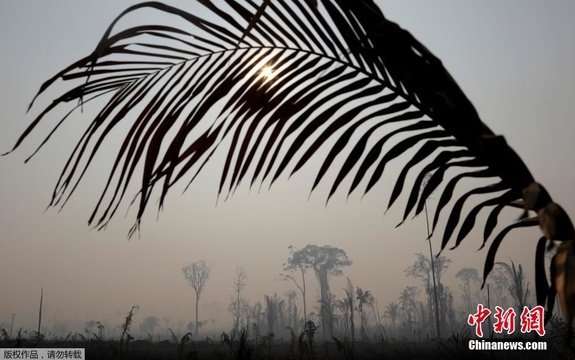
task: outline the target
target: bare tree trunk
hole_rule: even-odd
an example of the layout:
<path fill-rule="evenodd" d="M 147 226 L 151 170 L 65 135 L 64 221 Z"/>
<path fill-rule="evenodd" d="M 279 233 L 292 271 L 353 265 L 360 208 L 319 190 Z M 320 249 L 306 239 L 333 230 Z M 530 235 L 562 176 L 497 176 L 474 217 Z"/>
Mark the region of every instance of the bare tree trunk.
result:
<path fill-rule="evenodd" d="M 241 311 L 240 292 L 241 289 L 238 285 L 237 291 L 236 306 L 235 323 L 234 325 L 236 333 L 238 331 L 239 331 L 240 311 Z"/>
<path fill-rule="evenodd" d="M 196 290 L 196 294 L 195 311 L 195 323 L 194 330 L 195 334 L 193 335 L 197 335 L 199 333 L 198 322 L 199 304 L 199 299 L 200 297 L 198 292 Z"/>
<path fill-rule="evenodd" d="M 331 316 L 331 312 L 329 308 L 330 295 L 327 271 L 320 269 L 316 270 L 320 285 L 320 301 L 321 307 L 322 329 L 324 340 L 328 340 L 332 338 L 333 334 L 332 321 Z"/>
<path fill-rule="evenodd" d="M 307 315 L 306 296 L 306 290 L 305 275 L 304 268 L 302 267 L 300 267 L 302 275 L 302 280 L 303 290 L 302 290 L 304 314 L 304 324 L 307 323 Z"/>
<path fill-rule="evenodd" d="M 9 338 L 12 339 L 12 335 L 14 320 L 15 314 L 13 313 L 11 314 L 12 316 L 10 331 L 10 335 Z"/>
<path fill-rule="evenodd" d="M 425 211 L 426 219 L 427 230 L 430 255 L 431 268 L 433 283 L 433 288 L 435 304 L 435 315 L 436 333 L 436 337 L 441 338 L 441 333 L 439 317 L 439 305 L 437 291 L 437 287 L 435 273 L 434 259 L 433 257 L 432 246 L 430 236 L 431 236 L 430 231 L 428 217 L 428 213 L 426 203 L 424 203 L 424 207 Z"/>
<path fill-rule="evenodd" d="M 37 333 L 39 337 L 41 333 L 42 311 L 43 297 L 43 288 L 41 288 L 41 293 L 39 311 L 39 317 L 38 328 Z"/>

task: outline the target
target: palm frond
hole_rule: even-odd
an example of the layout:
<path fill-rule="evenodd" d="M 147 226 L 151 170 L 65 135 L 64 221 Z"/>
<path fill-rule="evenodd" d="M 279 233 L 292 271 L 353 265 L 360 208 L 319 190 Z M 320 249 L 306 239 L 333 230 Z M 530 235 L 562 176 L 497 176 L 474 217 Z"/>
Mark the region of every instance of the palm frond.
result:
<path fill-rule="evenodd" d="M 215 2 L 199 0 L 218 19 L 213 22 L 159 2 L 145 2 L 128 8 L 112 23 L 93 52 L 64 69 L 42 85 L 37 97 L 59 80 L 76 84 L 41 112 L 18 140 L 15 149 L 24 141 L 48 113 L 75 100 L 76 109 L 104 95 L 108 101 L 88 125 L 66 163 L 53 193 L 51 205 L 64 205 L 113 130 L 121 129 L 125 133 L 101 196 L 88 222 L 101 229 L 115 214 L 131 182 L 140 177 L 136 223 L 129 234 L 137 230 L 154 188 L 160 187 L 160 208 L 170 188 L 186 176 L 191 184 L 217 150 L 226 157 L 219 182 L 219 196 L 232 194 L 242 182 L 272 184 L 283 174 L 293 175 L 313 158 L 324 156 L 311 190 L 327 179 L 328 170 L 337 173 L 331 184 L 328 199 L 351 177 L 348 195 L 364 184 L 364 195 L 380 182 L 388 164 L 414 148 L 416 154 L 407 162 L 396 181 L 387 207 L 391 207 L 404 191 L 408 172 L 423 164 L 409 193 L 402 222 L 411 214 L 419 215 L 432 192 L 444 184 L 431 228 L 434 234 L 446 205 L 452 203 L 456 187 L 464 179 L 483 179 L 488 185 L 472 189 L 455 200 L 442 235 L 442 250 L 456 234 L 455 248 L 470 233 L 481 210 L 491 208 L 484 229 L 483 247 L 491 236 L 503 207 L 518 207 L 539 212 L 538 218 L 526 218 L 505 228 L 493 241 L 487 257 L 484 278 L 492 268 L 498 245 L 512 228 L 540 225 L 549 240 L 572 240 L 574 231 L 569 219 L 535 180 L 517 154 L 479 119 L 477 112 L 439 60 L 408 32 L 386 19 L 372 1 L 269 1 Z M 125 16 L 149 9 L 155 10 L 168 20 L 182 19 L 186 24 L 176 27 L 163 23 L 122 27 Z M 486 198 L 465 216 L 464 205 L 476 194 Z M 42 147 L 68 115 L 59 121 L 38 148 Z M 431 174 L 423 191 L 419 191 L 427 174 Z"/>

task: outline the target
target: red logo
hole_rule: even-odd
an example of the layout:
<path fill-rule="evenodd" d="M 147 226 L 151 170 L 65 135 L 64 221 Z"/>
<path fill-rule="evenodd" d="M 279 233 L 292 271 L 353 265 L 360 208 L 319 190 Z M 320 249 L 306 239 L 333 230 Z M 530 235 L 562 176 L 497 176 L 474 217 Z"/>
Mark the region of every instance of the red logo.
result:
<path fill-rule="evenodd" d="M 545 336 L 544 321 L 544 309 L 541 305 L 530 309 L 525 305 L 520 316 L 520 331 L 523 333 L 527 333 L 535 331 L 541 336 Z M 493 326 L 495 333 L 502 333 L 505 329 L 509 335 L 515 331 L 515 324 L 516 314 L 514 309 L 510 308 L 505 311 L 501 307 L 497 306 L 495 308 L 495 322 Z M 488 318 L 491 313 L 489 309 L 484 307 L 482 304 L 478 304 L 477 308 L 477 312 L 468 316 L 467 323 L 472 326 L 475 326 L 475 332 L 478 337 L 483 337 L 482 326 L 483 322 Z"/>

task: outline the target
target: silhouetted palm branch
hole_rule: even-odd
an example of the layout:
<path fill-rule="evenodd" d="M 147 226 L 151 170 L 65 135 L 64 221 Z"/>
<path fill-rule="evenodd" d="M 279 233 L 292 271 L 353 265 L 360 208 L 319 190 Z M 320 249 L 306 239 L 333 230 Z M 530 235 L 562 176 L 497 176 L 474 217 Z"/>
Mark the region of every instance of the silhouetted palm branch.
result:
<path fill-rule="evenodd" d="M 186 175 L 193 181 L 218 148 L 226 155 L 219 184 L 219 194 L 230 194 L 243 182 L 273 184 L 283 173 L 294 174 L 315 156 L 324 158 L 312 187 L 312 192 L 334 166 L 336 173 L 327 199 L 350 177 L 349 195 L 362 185 L 364 195 L 380 181 L 387 165 L 410 149 L 416 151 L 399 174 L 389 200 L 388 209 L 404 191 L 408 196 L 402 222 L 411 214 L 419 215 L 431 193 L 444 183 L 432 224 L 432 234 L 438 229 L 439 217 L 447 204 L 453 202 L 442 236 L 442 250 L 454 236 L 456 247 L 469 234 L 482 210 L 490 211 L 484 227 L 483 247 L 491 236 L 504 207 L 525 209 L 523 218 L 503 229 L 492 241 L 486 259 L 484 279 L 493 267 L 498 247 L 507 233 L 515 228 L 540 225 L 548 240 L 573 240 L 573 226 L 565 213 L 535 180 L 517 154 L 481 121 L 472 105 L 438 59 L 406 31 L 386 19 L 372 1 L 269 1 L 213 2 L 197 0 L 216 15 L 215 23 L 162 3 L 147 2 L 128 8 L 112 23 L 93 53 L 69 66 L 41 86 L 38 96 L 59 79 L 77 84 L 51 103 L 31 124 L 16 143 L 17 148 L 49 111 L 72 101 L 78 101 L 76 108 L 105 94 L 109 99 L 87 128 L 66 163 L 53 194 L 51 205 L 64 205 L 112 130 L 120 126 L 125 134 L 103 192 L 88 223 L 101 229 L 114 216 L 140 164 L 142 168 L 137 220 L 130 234 L 137 230 L 154 188 L 160 186 L 160 208 L 171 186 Z M 147 24 L 124 28 L 120 25 L 125 16 L 150 8 L 170 19 L 182 18 L 186 25 Z M 455 186 L 466 178 L 486 180 L 487 186 L 473 188 L 454 200 Z M 463 207 L 475 194 L 486 198 L 464 215 Z M 538 300 L 544 300 L 552 289 L 538 281 Z M 409 172 L 422 165 L 411 188 L 405 186 Z M 546 272 L 538 259 L 538 280 Z M 67 116 L 58 123 L 40 146 L 41 148 Z M 432 173 L 421 193 L 420 188 L 427 174 Z M 536 217 L 526 217 L 531 210 L 538 212 Z M 538 246 L 537 260 L 545 250 Z"/>

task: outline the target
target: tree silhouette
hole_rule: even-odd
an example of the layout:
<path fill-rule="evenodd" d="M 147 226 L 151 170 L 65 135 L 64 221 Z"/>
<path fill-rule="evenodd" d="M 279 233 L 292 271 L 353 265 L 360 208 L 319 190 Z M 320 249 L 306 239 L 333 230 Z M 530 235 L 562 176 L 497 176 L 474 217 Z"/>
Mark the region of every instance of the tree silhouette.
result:
<path fill-rule="evenodd" d="M 299 262 L 298 263 L 294 262 L 293 253 L 298 250 L 290 245 L 288 248 L 290 252 L 290 257 L 288 258 L 288 262 L 283 264 L 284 268 L 284 271 L 289 272 L 300 271 L 302 279 L 301 284 L 300 284 L 293 275 L 284 273 L 279 276 L 285 280 L 291 280 L 301 293 L 302 294 L 304 315 L 304 324 L 307 323 L 307 315 L 306 292 L 306 285 L 305 278 L 306 268 L 303 263 Z"/>
<path fill-rule="evenodd" d="M 349 316 L 344 316 L 346 317 L 345 321 L 347 322 L 347 317 L 349 320 L 349 330 L 350 334 L 351 342 L 350 354 L 353 356 L 355 345 L 355 319 L 354 312 L 355 308 L 353 292 L 353 285 L 350 279 L 348 277 L 346 286 L 347 287 L 343 289 L 346 294 L 346 299 L 342 301 L 347 311 L 345 313 L 349 313 Z"/>
<path fill-rule="evenodd" d="M 509 288 L 510 284 L 508 277 L 506 275 L 505 270 L 501 267 L 495 267 L 493 271 L 490 274 L 487 280 L 492 284 L 491 291 L 495 293 L 496 303 L 500 305 L 502 308 L 506 308 L 508 303 L 508 299 L 505 295 Z"/>
<path fill-rule="evenodd" d="M 246 322 L 248 324 L 255 324 L 255 326 L 259 329 L 264 327 L 264 319 L 265 311 L 264 313 L 262 302 L 258 301 L 253 304 L 254 305 L 249 306 L 248 313 L 248 318 Z"/>
<path fill-rule="evenodd" d="M 297 267 L 312 269 L 316 275 L 320 288 L 320 311 L 322 322 L 322 330 L 324 339 L 331 339 L 333 336 L 333 325 L 330 306 L 331 302 L 331 294 L 329 286 L 329 276 L 339 276 L 343 274 L 342 267 L 351 265 L 352 261 L 347 256 L 344 250 L 327 245 L 326 246 L 308 245 L 302 249 L 293 251 L 287 263 Z"/>
<path fill-rule="evenodd" d="M 524 215 L 492 237 L 483 272 L 484 281 L 493 267 L 498 247 L 506 235 L 515 228 L 539 225 L 544 235 L 536 247 L 536 286 L 538 303 L 552 305 L 558 292 L 565 317 L 571 324 L 575 315 L 575 229 L 566 213 L 534 178 L 516 152 L 482 122 L 473 106 L 437 57 L 409 33 L 387 19 L 372 0 L 297 1 L 291 2 L 216 2 L 197 0 L 218 18 L 214 23 L 160 2 L 146 2 L 129 7 L 113 21 L 92 53 L 67 67 L 42 85 L 37 97 L 59 80 L 74 84 L 37 116 L 13 146 L 17 148 L 53 110 L 77 101 L 73 111 L 104 95 L 106 103 L 88 125 L 64 167 L 53 194 L 51 205 L 64 205 L 91 164 L 95 154 L 113 144 L 106 142 L 115 129 L 125 131 L 105 187 L 88 223 L 102 229 L 116 213 L 133 178 L 141 171 L 136 222 L 129 233 L 136 232 L 154 189 L 160 186 L 159 207 L 163 206 L 170 187 L 186 176 L 193 181 L 217 149 L 226 155 L 217 193 L 231 193 L 242 183 L 273 183 L 284 173 L 294 174 L 312 158 L 325 156 L 312 187 L 313 191 L 341 158 L 328 198 L 332 196 L 348 176 L 353 177 L 348 195 L 362 185 L 366 194 L 380 181 L 388 163 L 410 149 L 417 149 L 398 175 L 387 207 L 392 206 L 405 189 L 409 194 L 402 222 L 412 213 L 421 214 L 428 196 L 444 182 L 430 231 L 437 233 L 440 215 L 449 203 L 453 203 L 442 234 L 441 250 L 455 237 L 455 248 L 469 234 L 482 210 L 490 211 L 484 226 L 483 247 L 488 243 L 504 208 L 522 208 Z M 146 9 L 158 11 L 157 23 L 125 26 L 123 17 Z M 545 242 L 561 241 L 551 265 L 551 286 L 547 283 L 544 264 Z M 464 178 L 481 179 L 486 185 L 474 187 L 452 202 L 455 186 Z M 414 180 L 411 191 L 405 188 L 408 172 L 422 162 L 426 164 Z M 476 195 L 488 196 L 464 215 L 465 204 Z M 38 151 L 69 116 L 68 112 L 39 145 Z M 425 174 L 432 173 L 423 193 L 418 194 Z M 398 141 L 385 152 L 383 148 L 392 138 Z M 177 28 L 172 25 L 176 19 L 185 21 Z M 449 169 L 459 169 L 455 175 L 447 175 Z"/>
<path fill-rule="evenodd" d="M 417 311 L 416 298 L 419 294 L 419 290 L 414 286 L 407 286 L 401 293 L 399 299 L 400 309 L 405 313 L 406 317 L 405 321 L 407 328 L 408 332 L 411 334 L 414 323 L 417 321 Z"/>
<path fill-rule="evenodd" d="M 437 256 L 435 259 L 426 257 L 421 253 L 416 253 L 417 260 L 405 270 L 406 275 L 422 280 L 427 297 L 429 315 L 436 314 L 435 329 L 437 336 L 440 337 L 440 330 L 445 321 L 444 318 L 447 312 L 440 300 L 445 298 L 444 287 L 441 281 L 442 276 L 452 261 L 444 256 Z M 433 325 L 430 321 L 429 326 Z"/>
<path fill-rule="evenodd" d="M 464 293 L 465 304 L 466 306 L 466 310 L 470 315 L 473 309 L 471 297 L 473 284 L 475 283 L 479 283 L 480 281 L 477 270 L 473 268 L 461 268 L 456 274 L 456 278 L 460 279 L 463 282 L 460 285 Z"/>
<path fill-rule="evenodd" d="M 298 309 L 296 303 L 297 293 L 293 290 L 289 290 L 286 294 L 287 298 L 288 298 L 287 302 L 287 306 L 288 326 L 293 329 L 297 329 L 298 327 Z M 304 323 L 305 325 L 305 320 Z"/>
<path fill-rule="evenodd" d="M 195 322 L 194 331 L 196 335 L 199 331 L 199 301 L 202 293 L 204 289 L 206 283 L 209 278 L 211 271 L 211 267 L 208 263 L 202 260 L 187 264 L 182 270 L 184 277 L 187 281 L 190 286 L 194 289 L 196 297 L 195 306 Z"/>
<path fill-rule="evenodd" d="M 336 299 L 333 304 L 334 310 L 338 310 L 339 314 L 334 316 L 334 328 L 338 328 L 344 339 L 346 338 L 350 338 L 349 329 L 350 331 L 350 301 L 349 297 L 348 290 L 344 288 L 344 292 L 346 292 L 346 296 L 340 299 Z"/>
<path fill-rule="evenodd" d="M 372 306 L 374 299 L 373 294 L 368 290 L 365 291 L 358 286 L 356 289 L 357 308 L 360 315 L 360 330 L 361 338 L 364 342 L 366 340 L 365 325 L 366 319 L 367 317 L 365 311 L 364 306 Z"/>
<path fill-rule="evenodd" d="M 268 329 L 268 334 L 276 333 L 276 335 L 280 335 L 274 330 L 277 328 L 276 321 L 282 317 L 285 310 L 285 300 L 275 294 L 274 296 L 264 295 L 265 302 L 266 306 L 265 309 L 265 313 Z"/>
<path fill-rule="evenodd" d="M 233 329 L 236 334 L 239 331 L 243 308 L 250 306 L 247 301 L 242 295 L 242 292 L 246 285 L 247 275 L 245 269 L 242 267 L 236 267 L 235 271 L 234 286 L 234 294 L 230 303 L 228 309 L 233 318 Z"/>
<path fill-rule="evenodd" d="M 520 264 L 516 267 L 513 261 L 511 261 L 511 267 L 509 264 L 502 262 L 497 262 L 496 265 L 499 265 L 507 275 L 510 281 L 510 285 L 508 286 L 508 290 L 512 297 L 515 303 L 518 313 L 522 313 L 524 306 L 528 306 L 528 299 L 530 292 L 529 288 L 529 284 L 526 280 L 522 265 Z"/>
<path fill-rule="evenodd" d="M 384 312 L 384 316 L 390 319 L 392 324 L 392 328 L 395 329 L 396 327 L 396 322 L 399 315 L 399 312 L 400 306 L 398 303 L 394 302 L 390 302 L 386 307 Z"/>

